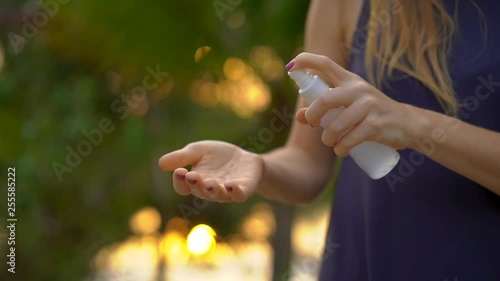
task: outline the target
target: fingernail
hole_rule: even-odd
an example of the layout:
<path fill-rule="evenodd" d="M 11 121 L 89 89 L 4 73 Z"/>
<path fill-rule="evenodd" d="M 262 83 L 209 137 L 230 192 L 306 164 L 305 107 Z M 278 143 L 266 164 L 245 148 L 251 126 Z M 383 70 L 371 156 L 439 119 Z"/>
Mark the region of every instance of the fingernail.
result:
<path fill-rule="evenodd" d="M 185 179 L 185 175 L 176 174 L 176 178 L 179 180 L 184 180 Z"/>
<path fill-rule="evenodd" d="M 232 192 L 233 191 L 233 187 L 231 186 L 225 186 L 225 187 L 228 192 Z"/>
<path fill-rule="evenodd" d="M 196 179 L 189 179 L 187 180 L 189 184 L 194 184 L 192 185 L 196 184 L 197 180 L 196 182 Z"/>
<path fill-rule="evenodd" d="M 289 62 L 285 67 L 288 72 L 294 65 L 294 60 L 293 60 Z"/>
<path fill-rule="evenodd" d="M 206 187 L 206 190 L 209 191 L 213 191 L 213 187 Z"/>

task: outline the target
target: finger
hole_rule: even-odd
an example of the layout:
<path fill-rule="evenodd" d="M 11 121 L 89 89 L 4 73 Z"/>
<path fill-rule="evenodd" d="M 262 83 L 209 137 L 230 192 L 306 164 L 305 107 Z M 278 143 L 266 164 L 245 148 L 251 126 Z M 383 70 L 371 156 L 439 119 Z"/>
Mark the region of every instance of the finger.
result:
<path fill-rule="evenodd" d="M 342 136 L 357 125 L 361 123 L 367 115 L 368 111 L 361 102 L 356 102 L 350 106 L 340 111 L 342 112 L 336 116 L 331 117 L 327 115 L 331 112 L 327 112 L 326 118 L 333 118 L 329 120 L 322 120 L 322 123 L 326 123 L 326 125 L 322 135 L 322 142 L 329 146 L 335 146 Z"/>
<path fill-rule="evenodd" d="M 211 178 L 207 178 L 209 179 L 204 179 L 205 190 L 206 190 L 205 194 L 209 200 L 220 202 L 226 202 L 231 201 L 231 199 L 227 193 L 228 193 L 225 187 L 224 186 L 213 179 Z"/>
<path fill-rule="evenodd" d="M 305 111 L 306 113 L 307 108 L 302 108 L 298 110 L 295 116 L 297 121 L 302 124 L 307 125 L 309 124 L 305 116 Z"/>
<path fill-rule="evenodd" d="M 226 189 L 229 196 L 233 202 L 242 202 L 248 199 L 249 195 L 247 191 L 248 191 L 248 188 L 241 182 L 239 182 L 235 180 L 231 180 L 224 183 L 224 185 Z"/>
<path fill-rule="evenodd" d="M 200 198 L 206 199 L 205 196 L 204 191 L 205 187 L 201 178 L 198 172 L 194 171 L 191 171 L 187 173 L 186 172 L 185 179 L 190 189 L 192 194 Z"/>
<path fill-rule="evenodd" d="M 332 88 L 318 97 L 307 109 L 305 115 L 307 122 L 311 124 L 316 127 L 320 126 L 321 122 L 321 118 L 331 109 L 351 106 L 358 98 L 360 94 L 348 89 L 340 87 L 342 88 Z"/>
<path fill-rule="evenodd" d="M 340 139 L 334 147 L 335 153 L 339 156 L 344 157 L 348 154 L 351 149 L 365 141 L 368 141 L 373 139 L 375 135 L 375 131 L 374 131 L 373 127 L 367 125 L 362 123 L 355 127 L 343 136 Z"/>
<path fill-rule="evenodd" d="M 201 159 L 202 155 L 201 147 L 195 143 L 187 145 L 183 148 L 164 155 L 159 159 L 159 165 L 163 170 L 167 171 L 171 171 L 177 168 L 184 167 L 190 165 L 194 165 Z"/>
<path fill-rule="evenodd" d="M 191 191 L 185 179 L 185 176 L 188 171 L 184 168 L 179 168 L 174 171 L 173 176 L 173 183 L 174 189 L 178 194 L 183 195 L 187 195 L 191 193 Z"/>
<path fill-rule="evenodd" d="M 342 67 L 326 56 L 318 55 L 304 52 L 296 56 L 293 60 L 293 66 L 287 71 L 292 71 L 298 69 L 311 69 L 320 74 L 319 76 L 323 78 L 326 82 L 334 85 L 339 86 L 353 77 L 353 74 Z"/>

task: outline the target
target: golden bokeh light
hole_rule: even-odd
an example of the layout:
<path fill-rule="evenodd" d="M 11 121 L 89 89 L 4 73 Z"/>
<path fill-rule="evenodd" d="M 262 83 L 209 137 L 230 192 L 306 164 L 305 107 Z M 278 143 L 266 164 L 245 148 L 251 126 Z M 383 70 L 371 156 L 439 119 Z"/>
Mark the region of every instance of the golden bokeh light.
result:
<path fill-rule="evenodd" d="M 133 268 L 140 269 L 133 273 L 136 279 L 145 280 L 153 280 L 156 275 L 156 270 L 158 263 L 157 240 L 152 237 L 144 237 L 142 238 L 131 238 L 117 247 L 109 256 L 109 268 L 116 272 L 122 272 L 127 271 Z"/>
<path fill-rule="evenodd" d="M 263 111 L 267 107 L 270 102 L 270 95 L 268 94 L 270 91 L 268 87 L 264 84 L 260 83 L 256 83 L 245 88 L 246 92 L 243 96 L 244 100 L 244 104 L 251 108 L 255 111 Z"/>
<path fill-rule="evenodd" d="M 242 27 L 246 21 L 246 17 L 242 10 L 238 10 L 233 12 L 227 17 L 226 24 L 229 28 L 234 29 L 238 29 Z"/>
<path fill-rule="evenodd" d="M 197 63 L 207 55 L 211 51 L 211 47 L 207 46 L 203 46 L 199 48 L 198 48 L 195 53 L 194 58 L 195 62 Z"/>
<path fill-rule="evenodd" d="M 110 257 L 114 251 L 116 251 L 119 247 L 114 245 L 110 245 L 103 248 L 98 251 L 93 260 L 95 266 L 97 270 L 106 270 L 110 263 Z"/>
<path fill-rule="evenodd" d="M 184 234 L 187 234 L 189 229 L 188 228 L 188 224 L 189 224 L 188 220 L 184 219 L 180 217 L 175 217 L 170 219 L 169 219 L 166 225 L 166 230 L 169 231 L 173 231 Z"/>
<path fill-rule="evenodd" d="M 250 56 L 250 62 L 261 72 L 263 77 L 270 81 L 283 78 L 285 71 L 285 67 L 284 63 L 280 57 L 276 55 L 276 53 L 273 48 L 266 46 L 257 46 L 252 49 Z"/>
<path fill-rule="evenodd" d="M 233 248 L 230 244 L 223 242 L 221 243 L 217 243 L 216 247 L 212 253 L 212 259 L 216 265 L 217 264 L 222 265 L 231 263 L 231 262 L 235 257 L 236 256 L 235 252 Z"/>
<path fill-rule="evenodd" d="M 223 66 L 223 70 L 225 75 L 229 80 L 236 81 L 242 79 L 248 70 L 248 68 L 246 68 L 245 64 L 241 59 L 237 58 L 228 58 L 225 62 Z"/>
<path fill-rule="evenodd" d="M 272 246 L 267 242 L 252 242 L 250 243 L 246 243 L 238 247 L 237 256 L 240 259 L 246 261 L 246 270 L 253 281 L 254 280 L 271 280 L 273 251 Z"/>
<path fill-rule="evenodd" d="M 247 239 L 261 241 L 268 239 L 274 234 L 275 228 L 275 219 L 270 205 L 265 203 L 259 203 L 253 207 L 249 216 L 243 221 L 242 226 L 242 232 Z"/>
<path fill-rule="evenodd" d="M 232 57 L 226 60 L 223 66 L 224 75 L 226 79 L 221 79 L 217 84 L 209 73 L 205 73 L 200 80 L 199 78 L 191 84 L 190 91 L 190 95 L 194 101 L 204 107 L 211 108 L 221 105 L 229 108 L 242 118 L 248 118 L 258 112 L 266 110 L 269 106 L 271 102 L 271 96 L 269 88 L 255 72 L 251 66 L 241 59 Z"/>
<path fill-rule="evenodd" d="M 159 212 L 155 208 L 151 207 L 145 207 L 134 213 L 129 222 L 130 227 L 133 232 L 137 234 L 141 234 L 143 235 L 157 233 L 159 229 L 161 222 L 161 217 Z"/>
<path fill-rule="evenodd" d="M 205 81 L 195 81 L 191 88 L 191 96 L 195 102 L 206 108 L 213 108 L 218 105 L 219 101 L 215 96 L 215 93 L 217 85 L 216 83 Z"/>
<path fill-rule="evenodd" d="M 186 250 L 186 240 L 184 235 L 176 231 L 171 231 L 164 234 L 161 240 L 160 245 L 160 254 L 166 258 L 168 265 L 172 265 L 187 264 L 189 259 L 189 254 Z"/>
<path fill-rule="evenodd" d="M 216 242 L 214 238 L 216 234 L 214 230 L 209 226 L 204 224 L 200 224 L 195 226 L 188 235 L 187 240 L 187 248 L 189 252 L 195 255 L 202 255 L 208 253 L 211 249 L 215 247 Z"/>
<path fill-rule="evenodd" d="M 180 217 L 175 217 L 168 220 L 165 232 L 146 235 L 133 235 L 121 242 L 105 247 L 98 252 L 94 259 L 95 268 L 98 272 L 127 273 L 124 278 L 133 281 L 151 281 L 161 279 L 160 273 L 168 280 L 176 281 L 193 280 L 239 280 L 243 281 L 258 280 L 272 280 L 273 264 L 273 250 L 269 240 L 274 233 L 276 226 L 276 222 L 270 205 L 266 203 L 258 203 L 253 206 L 247 216 L 243 220 L 240 231 L 216 240 L 216 232 L 209 225 L 201 224 L 189 229 L 189 221 Z M 317 280 L 317 270 L 321 258 L 330 208 L 323 207 L 312 212 L 304 213 L 295 220 L 292 231 L 292 244 L 295 257 L 292 261 L 292 265 L 296 270 L 289 280 Z M 159 216 L 158 212 L 149 206 L 138 211 L 133 217 L 133 221 L 150 221 L 152 217 Z M 90 279 L 94 281 L 103 279 Z"/>
<path fill-rule="evenodd" d="M 324 242 L 326 239 L 326 232 L 329 219 L 329 208 L 327 207 L 318 211 L 313 214 L 296 219 L 292 228 L 292 246 L 295 253 L 299 255 L 310 256 L 318 258 L 323 254 Z M 311 219 L 312 216 L 315 219 Z"/>

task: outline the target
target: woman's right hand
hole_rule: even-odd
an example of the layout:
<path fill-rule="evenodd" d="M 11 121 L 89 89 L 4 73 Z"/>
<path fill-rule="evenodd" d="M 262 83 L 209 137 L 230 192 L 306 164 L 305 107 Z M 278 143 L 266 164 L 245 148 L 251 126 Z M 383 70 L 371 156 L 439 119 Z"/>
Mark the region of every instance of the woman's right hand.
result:
<path fill-rule="evenodd" d="M 174 151 L 163 156 L 159 160 L 159 166 L 166 171 L 174 171 L 173 176 L 173 183 L 175 191 L 181 195 L 186 195 L 191 194 L 204 199 L 221 202 L 243 202 L 255 193 L 263 173 L 263 160 L 260 155 L 248 152 L 235 145 L 219 141 L 201 141 L 189 144 L 180 150 Z M 191 172 L 184 168 L 184 166 L 192 165 Z"/>

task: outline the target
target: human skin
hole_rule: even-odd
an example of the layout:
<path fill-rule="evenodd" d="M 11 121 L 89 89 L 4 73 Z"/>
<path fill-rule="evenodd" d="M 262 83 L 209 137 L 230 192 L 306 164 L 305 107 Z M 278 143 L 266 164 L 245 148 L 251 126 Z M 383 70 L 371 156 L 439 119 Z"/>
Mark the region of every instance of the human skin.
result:
<path fill-rule="evenodd" d="M 298 109 L 287 143 L 282 147 L 261 155 L 249 152 L 229 143 L 217 141 L 204 141 L 191 143 L 185 147 L 162 156 L 158 163 L 164 171 L 173 171 L 173 183 L 175 191 L 182 195 L 192 194 L 204 199 L 221 202 L 242 202 L 257 193 L 267 198 L 289 203 L 306 203 L 312 201 L 324 188 L 331 177 L 336 155 L 345 156 L 352 147 L 366 140 L 376 141 L 396 149 L 411 148 L 422 152 L 439 163 L 500 195 L 500 160 L 500 137 L 499 133 L 480 128 L 441 114 L 394 101 L 358 76 L 345 69 L 348 63 L 341 46 L 346 42 L 351 42 L 362 4 L 361 0 L 347 1 L 315 0 L 311 2 L 306 25 L 305 49 L 308 53 L 302 53 L 294 59 L 290 70 L 305 69 L 319 75 L 334 88 L 323 94 L 309 106 L 300 96 L 296 105 Z M 420 140 L 432 139 L 436 128 L 442 128 L 446 140 L 434 142 L 435 148 L 430 154 L 415 144 Z M 346 107 L 342 114 L 331 120 L 324 130 L 319 127 L 320 119 L 328 110 L 340 106 Z M 191 172 L 183 167 L 192 165 Z"/>
<path fill-rule="evenodd" d="M 438 163 L 480 184 L 500 196 L 500 137 L 500 133 L 471 125 L 458 119 L 436 112 L 419 108 L 392 100 L 370 84 L 357 75 L 348 71 L 327 57 L 308 53 L 302 53 L 293 60 L 293 66 L 290 70 L 307 68 L 313 70 L 334 87 L 319 97 L 308 107 L 299 110 L 296 115 L 297 121 L 302 124 L 310 124 L 318 128 L 322 117 L 330 108 L 347 107 L 326 126 L 322 135 L 322 142 L 326 145 L 334 148 L 335 153 L 340 156 L 345 156 L 355 146 L 365 141 L 375 141 L 397 149 L 411 148 L 425 154 Z M 434 148 L 431 152 L 419 144 L 424 140 L 432 140 Z M 438 128 L 440 137 L 435 136 Z"/>

